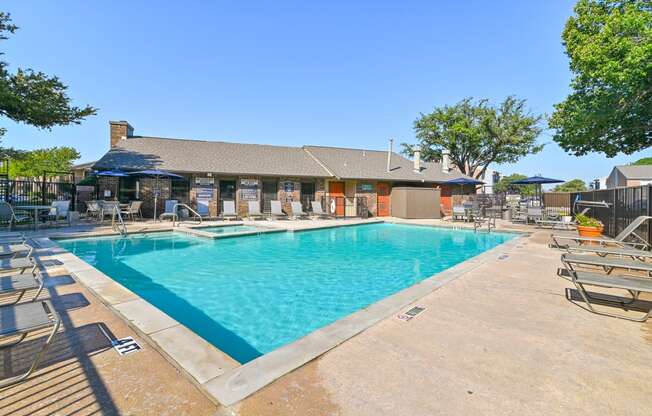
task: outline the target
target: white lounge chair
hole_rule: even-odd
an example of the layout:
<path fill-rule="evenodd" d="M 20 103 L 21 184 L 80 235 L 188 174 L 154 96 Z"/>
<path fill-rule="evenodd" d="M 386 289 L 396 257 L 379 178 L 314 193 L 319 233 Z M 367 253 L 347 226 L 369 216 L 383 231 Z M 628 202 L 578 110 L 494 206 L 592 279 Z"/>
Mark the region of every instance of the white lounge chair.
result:
<path fill-rule="evenodd" d="M 297 201 L 293 201 L 295 202 L 291 202 L 292 216 L 292 218 L 297 219 L 309 217 L 307 213 L 303 211 L 303 208 L 301 203 Z"/>
<path fill-rule="evenodd" d="M 250 219 L 263 218 L 264 216 L 260 209 L 260 203 L 257 201 L 248 201 L 248 210 L 247 217 Z"/>
<path fill-rule="evenodd" d="M 165 210 L 161 215 L 160 213 L 159 219 L 163 220 L 164 219 L 170 219 L 174 220 L 175 216 L 177 215 L 176 210 L 176 206 L 178 202 L 177 200 L 166 200 L 165 203 Z"/>
<path fill-rule="evenodd" d="M 8 230 L 11 230 L 15 224 L 22 222 L 31 221 L 31 217 L 29 215 L 20 213 L 16 215 L 12 207 L 9 203 L 5 202 L 0 202 L 0 222 L 4 222 L 8 223 Z"/>
<path fill-rule="evenodd" d="M 550 246 L 554 248 L 568 249 L 569 243 L 563 244 L 564 241 L 574 242 L 578 245 L 588 244 L 605 245 L 616 245 L 622 247 L 627 247 L 639 249 L 646 249 L 651 246 L 647 241 L 635 232 L 645 221 L 652 219 L 652 216 L 640 216 L 635 219 L 620 233 L 614 239 L 607 237 L 599 238 L 572 236 L 551 235 L 551 241 Z M 631 241 L 632 238 L 636 241 Z"/>
<path fill-rule="evenodd" d="M 336 218 L 332 215 L 324 211 L 323 210 L 321 203 L 318 201 L 311 201 L 311 202 L 313 217 L 320 218 Z"/>
<path fill-rule="evenodd" d="M 277 200 L 272 200 L 274 201 L 270 201 L 271 207 L 271 217 L 275 219 L 285 219 L 287 218 L 287 214 L 282 210 L 281 202 Z"/>
<path fill-rule="evenodd" d="M 142 201 L 138 201 L 134 200 L 135 201 L 130 201 L 129 206 L 121 211 L 121 215 L 124 217 L 129 217 L 133 222 L 135 218 L 137 215 L 142 221 L 142 213 L 141 211 Z"/>
<path fill-rule="evenodd" d="M 221 218 L 230 220 L 235 219 L 237 220 L 239 217 L 236 211 L 235 206 L 235 202 L 233 201 L 223 201 L 223 209 L 220 215 Z"/>

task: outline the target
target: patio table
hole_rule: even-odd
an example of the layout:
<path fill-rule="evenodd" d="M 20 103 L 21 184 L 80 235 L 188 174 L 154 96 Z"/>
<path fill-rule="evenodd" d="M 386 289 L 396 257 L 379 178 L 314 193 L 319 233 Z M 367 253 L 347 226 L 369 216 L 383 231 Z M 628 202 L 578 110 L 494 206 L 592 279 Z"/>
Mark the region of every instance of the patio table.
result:
<path fill-rule="evenodd" d="M 34 225 L 34 231 L 38 230 L 39 211 L 43 211 L 47 210 L 48 211 L 53 207 L 49 205 L 19 205 L 14 207 L 15 210 L 22 210 L 33 211 Z"/>

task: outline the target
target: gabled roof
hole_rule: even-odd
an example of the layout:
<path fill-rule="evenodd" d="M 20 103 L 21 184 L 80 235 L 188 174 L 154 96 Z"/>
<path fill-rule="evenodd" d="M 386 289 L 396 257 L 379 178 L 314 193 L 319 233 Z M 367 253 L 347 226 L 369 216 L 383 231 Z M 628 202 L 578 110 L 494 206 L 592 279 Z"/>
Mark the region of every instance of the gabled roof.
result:
<path fill-rule="evenodd" d="M 443 173 L 441 163 L 421 162 L 421 172 L 413 172 L 413 162 L 396 153 L 392 153 L 390 172 L 387 169 L 387 151 L 314 146 L 295 147 L 164 138 L 137 136 L 131 136 L 121 140 L 93 166 L 97 169 L 142 170 L 147 169 L 159 169 L 177 172 L 196 173 L 208 172 L 227 175 L 250 175 L 304 177 L 334 177 L 344 179 L 359 179 L 416 182 L 442 182 L 455 178 L 466 176 L 457 171 Z"/>
<path fill-rule="evenodd" d="M 617 166 L 614 168 L 618 170 L 628 179 L 652 179 L 652 165 L 622 165 L 621 166 Z"/>
<path fill-rule="evenodd" d="M 104 155 L 94 166 L 99 169 L 137 170 L 155 168 L 171 171 L 192 173 L 207 172 L 235 175 L 256 175 L 314 177 L 327 177 L 332 176 L 301 148 L 293 147 L 208 141 L 133 136 L 119 141 L 117 145 Z"/>
<path fill-rule="evenodd" d="M 467 177 L 458 171 L 452 171 L 444 174 L 441 163 L 421 162 L 421 169 L 420 173 L 414 172 L 414 162 L 394 152 L 392 154 L 389 172 L 387 168 L 387 151 L 316 146 L 303 146 L 306 150 L 322 163 L 336 177 L 346 179 L 371 179 L 401 181 L 425 182 L 441 182 L 460 177 Z"/>

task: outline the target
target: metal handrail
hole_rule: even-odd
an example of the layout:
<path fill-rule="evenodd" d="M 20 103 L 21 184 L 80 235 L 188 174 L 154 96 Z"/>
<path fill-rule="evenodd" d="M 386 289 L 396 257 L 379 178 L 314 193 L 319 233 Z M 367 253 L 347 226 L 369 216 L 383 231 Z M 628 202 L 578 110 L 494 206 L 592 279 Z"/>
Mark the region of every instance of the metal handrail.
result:
<path fill-rule="evenodd" d="M 178 213 L 177 208 L 179 207 L 183 207 L 187 209 L 191 212 L 198 218 L 199 218 L 199 222 L 201 225 L 203 220 L 202 218 L 200 214 L 199 214 L 194 210 L 186 204 L 182 203 L 178 203 L 176 204 L 175 204 L 172 211 L 173 211 L 173 227 L 175 227 L 177 222 L 178 222 Z"/>
<path fill-rule="evenodd" d="M 122 236 L 126 236 L 127 232 L 126 224 L 125 224 L 121 215 L 121 212 L 117 204 L 113 206 L 112 213 L 112 228 L 114 231 L 118 231 Z M 117 224 L 116 222 L 116 215 L 118 219 L 119 220 Z"/>

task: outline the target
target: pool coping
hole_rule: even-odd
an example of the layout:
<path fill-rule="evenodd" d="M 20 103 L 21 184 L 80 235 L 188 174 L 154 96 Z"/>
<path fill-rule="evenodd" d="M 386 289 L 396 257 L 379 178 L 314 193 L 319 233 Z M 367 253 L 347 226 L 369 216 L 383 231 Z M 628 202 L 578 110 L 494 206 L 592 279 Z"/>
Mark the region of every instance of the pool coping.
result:
<path fill-rule="evenodd" d="M 88 288 L 99 300 L 120 317 L 145 340 L 205 393 L 214 402 L 227 406 L 233 405 L 286 374 L 327 352 L 386 318 L 397 313 L 428 294 L 492 259 L 496 259 L 498 251 L 502 256 L 520 244 L 529 233 L 495 230 L 499 232 L 516 233 L 517 237 L 429 277 L 413 285 L 310 333 L 295 341 L 244 364 L 238 362 L 196 334 L 192 331 L 111 278 L 73 254 L 62 248 L 49 238 L 39 239 L 42 246 L 61 250 L 53 256 L 61 261 L 75 279 Z M 287 231 L 294 232 L 367 224 L 363 223 L 347 223 L 293 230 L 275 229 L 271 232 Z M 431 225 L 386 221 L 391 223 L 439 228 L 449 228 Z M 246 233 L 236 233 L 227 237 L 242 236 Z"/>

